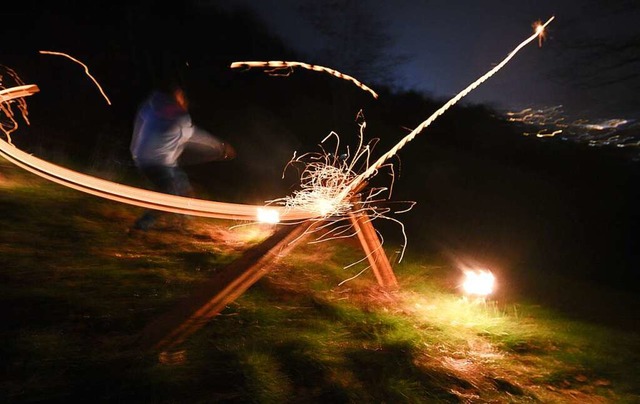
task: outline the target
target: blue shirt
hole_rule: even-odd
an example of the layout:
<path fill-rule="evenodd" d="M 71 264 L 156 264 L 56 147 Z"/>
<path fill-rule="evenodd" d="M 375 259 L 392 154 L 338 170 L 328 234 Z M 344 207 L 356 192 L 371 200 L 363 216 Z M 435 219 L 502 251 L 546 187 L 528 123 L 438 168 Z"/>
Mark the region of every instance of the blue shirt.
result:
<path fill-rule="evenodd" d="M 179 157 L 183 151 L 186 144 L 193 135 L 194 127 L 189 113 L 176 103 L 174 99 L 168 95 L 155 91 L 141 106 L 137 112 L 130 149 L 133 158 L 138 166 L 166 166 L 175 167 Z"/>

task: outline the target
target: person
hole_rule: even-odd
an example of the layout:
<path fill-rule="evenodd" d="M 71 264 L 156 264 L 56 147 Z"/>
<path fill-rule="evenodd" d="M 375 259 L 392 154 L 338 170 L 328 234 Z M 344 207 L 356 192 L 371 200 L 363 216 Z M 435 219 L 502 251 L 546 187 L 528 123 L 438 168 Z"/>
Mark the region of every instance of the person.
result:
<path fill-rule="evenodd" d="M 153 91 L 137 110 L 130 147 L 132 158 L 137 168 L 150 183 L 155 191 L 179 196 L 192 197 L 194 193 L 189 177 L 179 163 L 180 157 L 191 142 L 198 145 L 208 143 L 213 151 L 209 160 L 229 160 L 235 158 L 235 151 L 232 146 L 219 140 L 193 124 L 189 110 L 189 102 L 184 90 L 180 85 L 172 84 L 164 90 L 160 89 Z M 133 230 L 148 230 L 156 225 L 163 212 L 148 209 L 134 222 Z M 185 220 L 180 220 L 182 228 Z"/>

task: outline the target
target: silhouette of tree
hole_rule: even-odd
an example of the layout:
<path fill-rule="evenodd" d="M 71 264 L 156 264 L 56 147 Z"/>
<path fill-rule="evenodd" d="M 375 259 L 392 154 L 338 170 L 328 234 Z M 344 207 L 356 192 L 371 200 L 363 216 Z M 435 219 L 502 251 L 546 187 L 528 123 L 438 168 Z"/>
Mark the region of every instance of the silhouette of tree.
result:
<path fill-rule="evenodd" d="M 583 4 L 572 18 L 564 20 L 554 28 L 553 37 L 558 55 L 558 60 L 562 61 L 558 68 L 552 70 L 552 74 L 561 81 L 583 92 L 591 94 L 595 98 L 606 99 L 612 110 L 638 110 L 636 93 L 640 88 L 640 33 L 637 23 L 640 19 L 640 3 L 632 0 L 612 2 L 604 0 L 592 0 Z"/>
<path fill-rule="evenodd" d="M 394 42 L 387 28 L 387 22 L 377 17 L 373 11 L 367 8 L 366 3 L 356 0 L 333 0 L 321 3 L 311 0 L 301 4 L 299 8 L 301 13 L 325 40 L 324 46 L 317 55 L 316 63 L 330 66 L 355 77 L 365 82 L 390 86 L 394 84 L 392 71 L 405 61 L 406 57 L 395 54 L 392 50 Z"/>

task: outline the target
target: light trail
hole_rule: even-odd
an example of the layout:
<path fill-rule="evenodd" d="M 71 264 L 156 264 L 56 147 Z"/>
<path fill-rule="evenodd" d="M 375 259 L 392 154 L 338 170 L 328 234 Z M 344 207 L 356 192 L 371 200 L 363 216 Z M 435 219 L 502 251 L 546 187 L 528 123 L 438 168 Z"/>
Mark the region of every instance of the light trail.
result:
<path fill-rule="evenodd" d="M 351 183 L 344 187 L 341 193 L 341 198 L 346 198 L 357 187 L 364 181 L 376 173 L 377 170 L 390 158 L 395 154 L 418 134 L 427 127 L 433 123 L 436 119 L 460 100 L 499 71 L 524 47 L 544 33 L 544 29 L 554 18 L 553 16 L 543 24 L 536 27 L 535 33 L 521 43 L 504 59 L 497 65 L 488 72 L 475 81 L 433 113 L 428 119 L 423 122 L 404 138 L 395 146 L 382 156 L 372 165 L 365 171 L 353 179 Z"/>
<path fill-rule="evenodd" d="M 4 140 L 0 138 L 0 155 L 14 164 L 30 172 L 53 182 L 96 196 L 141 207 L 188 215 L 233 220 L 258 221 L 258 216 L 265 207 L 261 205 L 252 205 L 217 202 L 165 194 L 116 183 L 80 173 L 56 165 L 37 158 L 18 149 Z M 286 207 L 272 207 L 268 209 L 276 214 L 280 221 L 296 221 L 305 220 L 317 216 L 317 212 L 303 211 Z"/>
<path fill-rule="evenodd" d="M 65 57 L 79 64 L 84 67 L 85 72 L 90 78 L 98 88 L 100 92 L 110 106 L 111 102 L 96 79 L 90 74 L 88 68 L 85 64 L 73 57 L 65 53 L 53 51 L 44 51 L 42 50 L 38 53 L 43 54 L 56 55 Z"/>
<path fill-rule="evenodd" d="M 235 220 L 258 221 L 258 217 L 263 213 L 265 207 L 261 205 L 251 205 L 217 202 L 165 194 L 116 183 L 84 174 L 44 161 L 21 150 L 3 139 L 0 139 L 0 155 L 17 166 L 23 169 L 53 182 L 99 197 L 146 208 L 196 216 Z M 33 94 L 39 90 L 36 85 L 25 85 L 1 90 L 0 97 L 3 112 L 11 114 L 10 102 Z M 280 221 L 301 221 L 317 216 L 317 212 L 302 211 L 288 207 L 269 207 L 271 215 L 277 214 Z"/>
<path fill-rule="evenodd" d="M 253 67 L 264 68 L 269 68 L 272 70 L 266 70 L 267 73 L 274 74 L 278 71 L 284 69 L 288 69 L 288 72 L 280 75 L 288 75 L 296 67 L 300 67 L 313 71 L 324 72 L 345 80 L 350 81 L 360 88 L 370 93 L 374 98 L 378 99 L 378 94 L 372 89 L 353 77 L 327 67 L 300 62 L 292 61 L 241 61 L 239 62 L 233 62 L 230 66 L 231 69 L 244 68 L 249 69 Z"/>
<path fill-rule="evenodd" d="M 557 129 L 559 130 L 555 130 L 550 133 L 546 133 L 542 132 L 542 131 L 536 134 L 536 137 L 540 138 L 549 137 L 554 137 L 554 136 L 563 132 L 561 129 Z"/>

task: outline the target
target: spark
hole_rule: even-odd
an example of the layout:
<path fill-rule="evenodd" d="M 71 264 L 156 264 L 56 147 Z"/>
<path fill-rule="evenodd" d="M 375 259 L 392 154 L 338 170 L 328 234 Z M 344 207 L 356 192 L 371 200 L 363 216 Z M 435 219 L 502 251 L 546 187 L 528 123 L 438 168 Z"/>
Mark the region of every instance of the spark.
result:
<path fill-rule="evenodd" d="M 376 173 L 380 167 L 418 134 L 430 125 L 441 115 L 476 88 L 495 74 L 501 69 L 523 48 L 538 37 L 540 34 L 539 30 L 545 28 L 555 17 L 551 16 L 541 27 L 536 29 L 536 32 L 517 46 L 498 64 L 493 68 L 471 84 L 433 113 L 428 119 L 423 122 L 404 138 L 400 142 L 381 157 L 365 171 L 353 179 L 342 191 L 341 196 L 346 197 L 357 187 L 364 181 Z"/>
<path fill-rule="evenodd" d="M 378 94 L 372 89 L 353 77 L 340 72 L 334 69 L 322 66 L 293 61 L 241 61 L 239 62 L 233 62 L 230 66 L 230 68 L 244 68 L 249 69 L 253 67 L 264 68 L 269 68 L 266 72 L 272 75 L 289 75 L 295 67 L 301 67 L 309 70 L 327 73 L 334 76 L 351 82 L 363 90 L 369 92 L 374 98 L 378 99 Z"/>
<path fill-rule="evenodd" d="M 79 64 L 84 67 L 85 72 L 90 78 L 98 88 L 100 92 L 105 99 L 109 106 L 111 102 L 96 79 L 89 73 L 89 69 L 85 64 L 73 57 L 65 53 L 52 51 L 46 51 L 40 50 L 39 53 L 44 54 L 63 56 Z"/>
<path fill-rule="evenodd" d="M 365 183 L 344 198 L 341 191 L 351 183 L 358 173 L 369 166 L 371 153 L 378 139 L 364 143 L 364 131 L 367 125 L 361 110 L 358 114 L 359 141 L 353 152 L 348 148 L 345 153 L 341 153 L 339 135 L 333 131 L 320 142 L 321 152 L 307 153 L 300 156 L 294 156 L 284 169 L 301 166 L 299 189 L 295 191 L 289 196 L 268 201 L 268 203 L 308 212 L 319 224 L 308 229 L 304 234 L 321 233 L 311 244 L 355 236 L 359 231 L 353 223 L 358 216 L 364 216 L 368 222 L 380 219 L 393 221 L 400 226 L 405 240 L 399 260 L 401 262 L 407 239 L 403 223 L 396 219 L 388 216 L 389 213 L 398 214 L 408 212 L 416 202 L 398 202 L 408 207 L 394 211 L 389 207 L 384 205 L 391 197 L 394 176 L 392 164 L 383 165 L 390 170 L 391 183 L 389 187 L 373 187 L 364 191 Z M 364 261 L 377 251 L 373 251 L 360 260 L 344 267 L 345 269 Z M 330 152 L 323 146 L 331 141 L 336 143 Z M 379 232 L 378 237 L 383 240 Z"/>

